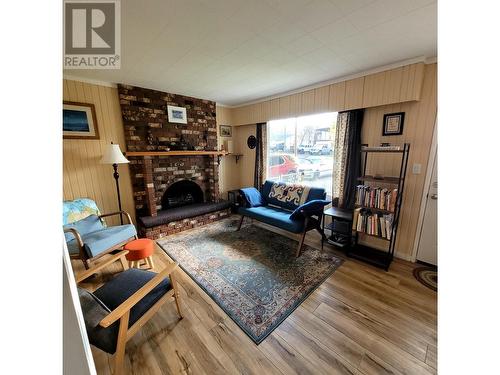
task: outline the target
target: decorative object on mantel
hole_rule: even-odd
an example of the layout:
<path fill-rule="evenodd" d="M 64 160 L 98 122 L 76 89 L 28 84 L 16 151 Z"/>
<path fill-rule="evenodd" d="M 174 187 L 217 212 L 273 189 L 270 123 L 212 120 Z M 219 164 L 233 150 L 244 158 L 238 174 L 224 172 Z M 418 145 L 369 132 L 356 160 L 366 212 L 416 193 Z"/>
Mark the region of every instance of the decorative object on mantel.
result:
<path fill-rule="evenodd" d="M 99 139 L 98 129 L 94 105 L 92 104 L 64 101 L 63 104 L 63 139 Z"/>
<path fill-rule="evenodd" d="M 148 131 L 147 140 L 149 148 L 148 146 L 148 148 L 153 151 L 157 149 L 158 145 L 158 143 L 157 138 L 154 137 L 150 128 Z"/>
<path fill-rule="evenodd" d="M 101 164 L 112 164 L 114 172 L 113 174 L 114 180 L 115 178 L 117 192 L 119 211 L 122 211 L 120 192 L 119 185 L 119 174 L 117 169 L 119 164 L 125 164 L 130 162 L 126 159 L 120 149 L 119 145 L 112 142 L 107 147 L 103 156 L 100 161 Z M 123 219 L 121 214 L 120 219 L 122 226 L 123 224 Z"/>
<path fill-rule="evenodd" d="M 184 140 L 184 136 L 183 138 L 182 134 L 178 142 L 174 141 L 169 142 L 168 145 L 168 150 L 177 151 L 194 151 L 195 149 L 194 147 Z"/>
<path fill-rule="evenodd" d="M 395 113 L 384 114 L 383 123 L 383 136 L 397 135 L 401 135 L 403 132 L 403 128 L 404 122 L 405 112 L 399 112 Z"/>
<path fill-rule="evenodd" d="M 178 123 L 187 124 L 187 116 L 186 109 L 187 108 L 168 105 L 167 104 L 168 120 L 171 123 Z"/>
<path fill-rule="evenodd" d="M 230 126 L 224 125 L 220 125 L 220 136 L 223 137 L 232 137 L 232 127 Z"/>
<path fill-rule="evenodd" d="M 257 144 L 257 140 L 255 136 L 254 135 L 250 135 L 247 140 L 247 144 L 250 149 L 254 149 L 255 148 Z"/>

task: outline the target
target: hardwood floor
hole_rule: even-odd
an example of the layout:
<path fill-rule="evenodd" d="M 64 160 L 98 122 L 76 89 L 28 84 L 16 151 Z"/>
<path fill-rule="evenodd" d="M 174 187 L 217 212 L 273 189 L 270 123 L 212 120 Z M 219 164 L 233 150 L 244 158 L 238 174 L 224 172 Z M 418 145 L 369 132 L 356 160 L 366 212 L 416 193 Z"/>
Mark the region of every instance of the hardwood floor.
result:
<path fill-rule="evenodd" d="M 235 323 L 179 268 L 178 276 L 184 319 L 179 321 L 177 317 L 174 302 L 165 305 L 136 335 L 127 345 L 125 373 L 136 374 L 389 374 L 435 374 L 437 366 L 437 294 L 420 284 L 412 275 L 413 264 L 396 259 L 388 272 L 349 259 L 316 290 L 270 335 L 259 346 L 255 345 Z M 92 347 L 95 362 L 98 374 L 111 374 L 112 356 Z M 115 267 L 94 277 L 84 287 L 94 289 L 120 269 L 117 263 Z M 161 270 L 169 258 L 157 247 L 154 257 L 155 270 Z M 311 246 L 319 247 L 319 235 L 309 233 L 305 242 Z M 78 272 L 82 269 L 80 261 L 72 264 Z"/>

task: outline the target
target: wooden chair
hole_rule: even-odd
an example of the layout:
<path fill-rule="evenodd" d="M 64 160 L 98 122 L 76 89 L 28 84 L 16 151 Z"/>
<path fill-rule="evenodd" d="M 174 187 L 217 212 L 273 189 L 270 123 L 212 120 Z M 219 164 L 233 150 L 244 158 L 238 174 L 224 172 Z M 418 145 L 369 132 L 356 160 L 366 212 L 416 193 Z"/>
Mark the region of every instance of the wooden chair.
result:
<path fill-rule="evenodd" d="M 63 228 L 65 235 L 68 250 L 72 259 L 81 259 L 87 270 L 92 262 L 103 256 L 121 248 L 130 241 L 138 238 L 136 229 L 132 222 L 130 215 L 124 211 L 101 214 L 96 204 L 93 200 L 86 198 L 82 198 L 71 201 L 67 201 L 63 202 Z M 105 226 L 104 218 L 119 215 L 121 218 L 125 217 L 128 223 L 120 225 L 110 226 Z"/>
<path fill-rule="evenodd" d="M 182 319 L 177 283 L 173 272 L 177 267 L 177 263 L 172 263 L 158 273 L 128 267 L 125 256 L 129 251 L 123 250 L 97 265 L 79 274 L 75 277 L 78 284 L 100 270 L 118 260 L 122 262 L 124 270 L 92 293 L 79 287 L 78 288 L 83 314 L 90 343 L 100 349 L 115 355 L 114 362 L 114 375 L 122 374 L 126 343 L 162 306 L 170 297 L 174 298 L 179 317 Z"/>

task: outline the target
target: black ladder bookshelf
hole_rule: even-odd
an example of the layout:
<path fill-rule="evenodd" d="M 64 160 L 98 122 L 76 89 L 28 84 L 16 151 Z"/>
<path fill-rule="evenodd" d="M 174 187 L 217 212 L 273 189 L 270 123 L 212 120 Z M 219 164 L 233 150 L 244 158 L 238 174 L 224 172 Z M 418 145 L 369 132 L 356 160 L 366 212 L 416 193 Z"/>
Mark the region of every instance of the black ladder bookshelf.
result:
<path fill-rule="evenodd" d="M 388 271 L 390 265 L 393 260 L 399 220 L 408 162 L 410 146 L 410 143 L 405 143 L 401 149 L 396 149 L 393 147 L 368 147 L 368 145 L 363 145 L 361 150 L 363 163 L 362 170 L 362 174 L 357 180 L 363 183 L 375 184 L 381 184 L 387 186 L 397 186 L 397 193 L 393 211 L 360 205 L 356 205 L 356 208 L 361 208 L 367 211 L 379 214 L 392 214 L 393 218 L 391 234 L 389 239 L 362 232 L 364 236 L 375 237 L 387 242 L 388 246 L 387 251 L 380 250 L 367 245 L 359 244 L 359 232 L 353 227 L 353 238 L 352 245 L 346 249 L 346 255 L 384 269 Z M 390 153 L 395 155 L 401 157 L 399 176 L 395 177 L 372 175 L 366 175 L 368 156 L 379 153 Z"/>

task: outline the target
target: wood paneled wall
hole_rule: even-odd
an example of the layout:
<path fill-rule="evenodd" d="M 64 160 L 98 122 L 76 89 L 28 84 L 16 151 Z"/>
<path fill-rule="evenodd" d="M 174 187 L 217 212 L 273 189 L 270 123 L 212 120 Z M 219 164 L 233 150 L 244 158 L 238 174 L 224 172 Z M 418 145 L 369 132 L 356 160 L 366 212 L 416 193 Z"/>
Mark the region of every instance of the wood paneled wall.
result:
<path fill-rule="evenodd" d="M 422 82 L 421 97 L 419 101 L 408 102 L 369 108 L 365 112 L 362 133 L 362 142 L 371 145 L 378 145 L 382 142 L 389 142 L 395 144 L 410 143 L 410 153 L 399 226 L 396 244 L 396 250 L 399 257 L 409 259 L 413 249 L 425 179 L 436 118 L 437 108 L 437 64 L 425 65 L 424 78 Z M 397 177 L 399 170 L 399 164 L 394 156 L 378 154 L 370 158 L 367 167 L 368 173 L 378 173 Z M 383 115 L 391 112 L 405 112 L 404 132 L 399 136 L 382 136 Z M 412 164 L 421 164 L 421 174 L 412 174 Z"/>
<path fill-rule="evenodd" d="M 410 155 L 400 224 L 396 246 L 396 256 L 406 259 L 410 259 L 415 238 L 423 188 L 437 112 L 437 64 L 427 64 L 419 63 L 326 86 L 252 105 L 233 109 L 231 115 L 232 125 L 247 124 L 252 120 L 252 125 L 238 126 L 234 128 L 234 142 L 244 148 L 247 136 L 256 130 L 254 123 L 268 120 L 326 111 L 336 111 L 359 108 L 366 108 L 362 134 L 362 142 L 378 146 L 382 141 L 397 144 L 407 142 L 411 144 Z M 403 136 L 382 137 L 383 114 L 401 111 L 406 113 Z M 387 175 L 397 175 L 399 166 L 395 158 L 382 154 L 368 164 L 368 170 Z M 249 186 L 253 184 L 254 153 L 246 152 L 245 162 L 234 166 L 239 170 L 239 181 L 234 188 Z M 421 164 L 421 173 L 417 175 L 412 174 L 412 164 Z"/>
<path fill-rule="evenodd" d="M 328 111 L 338 111 L 379 106 L 396 103 L 419 100 L 421 93 L 425 63 L 417 63 L 401 67 L 313 89 L 232 109 L 231 119 L 233 125 L 254 124 L 260 122 Z"/>
<path fill-rule="evenodd" d="M 255 158 L 255 151 L 248 148 L 246 143 L 249 136 L 256 134 L 256 127 L 254 123 L 252 125 L 232 127 L 232 137 L 220 137 L 220 129 L 218 129 L 218 143 L 219 147 L 226 140 L 233 140 L 234 153 L 242 155 L 237 164 L 235 157 L 230 155 L 222 158 L 219 173 L 219 186 L 222 198 L 227 200 L 227 191 L 237 189 L 244 186 L 253 186 L 253 178 Z M 224 125 L 232 125 L 232 112 L 230 108 L 218 106 L 216 107 L 217 121 L 217 126 Z"/>
<path fill-rule="evenodd" d="M 113 171 L 111 165 L 100 165 L 99 161 L 107 145 L 112 141 L 119 144 L 123 152 L 125 147 L 124 131 L 117 90 L 116 88 L 63 79 L 63 100 L 94 104 L 95 108 L 100 140 L 66 139 L 63 142 L 63 200 L 71 200 L 76 198 L 87 197 L 95 200 L 102 212 L 110 212 L 118 210 L 115 181 L 113 177 Z M 130 213 L 135 221 L 135 212 L 133 200 L 131 182 L 128 164 L 119 165 L 122 208 Z M 111 224 L 119 223 L 119 219 L 106 220 Z"/>
<path fill-rule="evenodd" d="M 226 156 L 221 158 L 221 161 L 219 171 L 219 189 L 222 199 L 227 199 L 227 191 L 238 188 L 239 182 L 238 166 L 241 164 L 237 164 L 234 156 Z M 231 125 L 232 123 L 230 108 L 218 106 L 216 106 L 217 138 L 218 136 L 218 150 L 226 139 L 234 141 L 236 139 L 235 128 L 232 129 L 233 132 L 232 137 L 220 137 L 220 125 Z"/>

